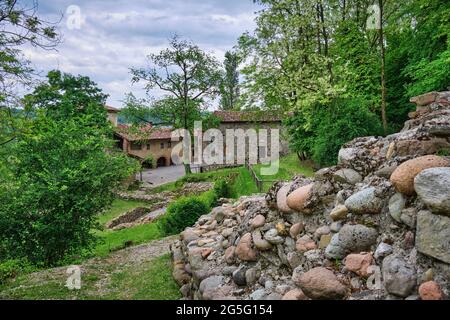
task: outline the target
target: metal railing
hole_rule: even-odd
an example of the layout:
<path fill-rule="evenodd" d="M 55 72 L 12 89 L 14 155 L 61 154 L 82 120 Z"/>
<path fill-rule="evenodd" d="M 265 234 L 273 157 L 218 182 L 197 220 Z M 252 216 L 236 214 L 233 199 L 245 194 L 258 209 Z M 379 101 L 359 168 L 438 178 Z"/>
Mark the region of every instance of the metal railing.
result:
<path fill-rule="evenodd" d="M 264 186 L 264 183 L 270 183 L 272 184 L 276 182 L 278 180 L 268 179 L 262 179 L 258 177 L 258 176 L 251 165 L 247 162 L 245 164 L 246 169 L 249 170 L 250 173 L 257 187 L 259 193 L 260 192 L 267 192 L 267 190 L 263 190 Z"/>

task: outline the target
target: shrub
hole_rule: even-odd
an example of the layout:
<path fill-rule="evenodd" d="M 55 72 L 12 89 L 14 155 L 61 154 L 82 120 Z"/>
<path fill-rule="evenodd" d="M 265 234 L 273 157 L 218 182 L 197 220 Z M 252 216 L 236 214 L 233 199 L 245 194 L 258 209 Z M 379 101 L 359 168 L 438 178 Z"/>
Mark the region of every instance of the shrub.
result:
<path fill-rule="evenodd" d="M 198 197 L 183 197 L 172 203 L 171 203 L 167 209 L 167 213 L 158 220 L 159 226 L 162 232 L 166 235 L 176 234 L 184 230 L 185 228 L 194 224 L 200 216 L 207 214 L 211 208 L 207 204 Z"/>
<path fill-rule="evenodd" d="M 218 198 L 229 197 L 231 192 L 226 180 L 220 179 L 214 183 L 214 188 L 197 196 L 183 197 L 170 204 L 167 209 L 167 213 L 158 220 L 158 225 L 163 234 L 168 235 L 179 233 L 187 227 L 192 226 L 200 216 L 207 214 L 217 203 Z"/>
<path fill-rule="evenodd" d="M 219 197 L 217 195 L 214 189 L 208 191 L 203 193 L 197 197 L 200 201 L 204 203 L 208 208 L 211 208 L 217 205 L 217 201 Z"/>
<path fill-rule="evenodd" d="M 33 271 L 36 269 L 30 263 L 23 259 L 18 259 L 20 260 L 7 260 L 1 263 L 0 264 L 0 284 L 3 284 L 7 279 L 14 278 L 19 274 L 22 273 L 28 273 Z"/>
<path fill-rule="evenodd" d="M 378 116 L 370 111 L 367 103 L 363 99 L 357 98 L 336 99 L 328 105 L 317 104 L 308 108 L 298 111 L 296 115 L 288 120 L 289 131 L 291 139 L 291 145 L 294 151 L 305 154 L 317 163 L 321 165 L 332 165 L 336 163 L 338 152 L 342 145 L 357 137 L 362 136 L 377 135 L 381 133 L 382 129 L 380 121 Z"/>
<path fill-rule="evenodd" d="M 106 117 L 103 97 L 93 83 L 87 78 L 50 73 L 50 84 L 42 84 L 26 100 L 35 113 L 26 130 L 20 133 L 9 149 L 10 155 L 4 158 L 0 155 L 0 165 L 7 169 L 6 179 L 0 179 L 0 260 L 25 258 L 33 264 L 56 265 L 67 256 L 78 254 L 86 249 L 92 248 L 95 242 L 95 236 L 92 229 L 96 226 L 96 215 L 110 204 L 114 197 L 113 189 L 124 179 L 133 174 L 137 167 L 135 161 L 120 153 L 104 152 L 112 149 L 112 143 L 109 139 L 112 135 L 111 127 Z"/>
<path fill-rule="evenodd" d="M 214 187 L 214 191 L 216 194 L 218 198 L 230 198 L 231 196 L 231 191 L 229 185 L 226 180 L 222 179 L 216 181 Z"/>

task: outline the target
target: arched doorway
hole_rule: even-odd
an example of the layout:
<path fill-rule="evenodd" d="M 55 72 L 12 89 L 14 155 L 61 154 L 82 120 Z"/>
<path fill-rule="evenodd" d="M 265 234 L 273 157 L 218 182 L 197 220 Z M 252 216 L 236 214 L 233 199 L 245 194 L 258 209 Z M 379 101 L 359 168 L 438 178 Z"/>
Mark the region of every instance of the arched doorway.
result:
<path fill-rule="evenodd" d="M 161 167 L 166 166 L 166 159 L 165 157 L 161 157 L 157 159 L 157 167 Z"/>

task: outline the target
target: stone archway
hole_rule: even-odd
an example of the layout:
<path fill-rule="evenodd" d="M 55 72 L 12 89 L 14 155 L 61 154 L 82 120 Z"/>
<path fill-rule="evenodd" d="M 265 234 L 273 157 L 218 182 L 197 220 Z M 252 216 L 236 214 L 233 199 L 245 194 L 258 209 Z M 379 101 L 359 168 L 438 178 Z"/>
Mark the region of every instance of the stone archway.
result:
<path fill-rule="evenodd" d="M 163 167 L 167 165 L 166 159 L 165 157 L 161 157 L 157 159 L 157 167 Z"/>

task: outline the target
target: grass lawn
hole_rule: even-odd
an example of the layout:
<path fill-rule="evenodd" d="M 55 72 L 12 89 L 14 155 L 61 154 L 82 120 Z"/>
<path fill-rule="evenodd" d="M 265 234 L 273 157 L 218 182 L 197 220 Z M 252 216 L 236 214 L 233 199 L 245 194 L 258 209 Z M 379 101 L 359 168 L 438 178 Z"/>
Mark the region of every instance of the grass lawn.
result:
<path fill-rule="evenodd" d="M 129 210 L 139 207 L 145 207 L 148 205 L 147 203 L 138 201 L 117 199 L 113 201 L 111 208 L 108 209 L 102 213 L 98 215 L 98 222 L 103 226 L 108 222 Z"/>
<path fill-rule="evenodd" d="M 163 236 L 158 227 L 156 222 L 155 222 L 115 231 L 106 229 L 96 232 L 100 239 L 90 256 L 94 256 L 103 257 L 109 254 L 110 252 L 118 250 L 130 245 L 135 245 L 159 239 Z M 98 216 L 99 223 L 103 226 L 109 221 L 131 209 L 139 207 L 145 207 L 149 205 L 144 202 L 128 200 L 117 199 L 113 201 L 111 208 L 110 208 Z"/>
<path fill-rule="evenodd" d="M 113 265 L 103 261 L 85 266 L 82 275 L 81 290 L 69 290 L 64 286 L 67 278 L 65 268 L 51 269 L 38 273 L 18 276 L 15 280 L 0 287 L 0 299 L 62 299 L 66 300 L 81 299 L 109 300 L 113 299 L 162 300 L 177 299 L 181 297 L 177 285 L 171 275 L 172 269 L 170 255 L 167 254 L 137 265 Z"/>
<path fill-rule="evenodd" d="M 120 230 L 116 231 L 110 230 L 106 230 L 98 232 L 100 240 L 93 251 L 93 256 L 103 257 L 109 254 L 110 252 L 125 248 L 127 246 L 140 244 L 159 239 L 163 236 L 160 231 L 156 222 L 154 222 Z"/>
<path fill-rule="evenodd" d="M 304 163 L 299 160 L 296 154 L 293 153 L 281 158 L 280 159 L 280 163 L 278 173 L 274 175 L 269 176 L 261 175 L 260 169 L 263 167 L 268 165 L 259 164 L 253 166 L 254 171 L 261 180 L 290 180 L 294 176 L 298 174 L 302 174 L 308 177 L 313 176 L 314 170 L 310 164 Z M 263 191 L 267 191 L 272 186 L 273 182 L 265 182 Z"/>
<path fill-rule="evenodd" d="M 176 191 L 179 187 L 179 183 L 178 185 L 176 181 L 174 182 L 172 182 L 166 183 L 150 189 L 145 193 L 149 194 L 154 194 L 169 191 Z"/>
<path fill-rule="evenodd" d="M 165 191 L 174 191 L 181 187 L 186 182 L 213 182 L 222 179 L 226 179 L 232 177 L 231 192 L 233 198 L 238 198 L 241 196 L 253 194 L 258 192 L 256 184 L 253 180 L 250 172 L 244 167 L 239 167 L 237 168 L 219 169 L 219 170 L 201 173 L 194 173 L 186 175 L 175 182 L 168 183 L 152 189 L 149 193 L 155 193 Z M 292 179 L 292 177 L 298 174 L 303 174 L 308 177 L 313 176 L 314 170 L 309 163 L 299 161 L 299 160 L 295 152 L 284 157 L 280 158 L 280 166 L 277 174 L 270 176 L 261 176 L 260 169 L 266 165 L 261 164 L 255 165 L 253 167 L 256 173 L 261 180 L 266 180 L 275 181 Z M 266 192 L 272 186 L 273 182 L 265 182 L 263 192 Z"/>
<path fill-rule="evenodd" d="M 187 175 L 180 179 L 178 183 L 187 182 L 199 182 L 203 181 L 214 182 L 220 179 L 225 179 L 231 182 L 230 189 L 231 187 L 231 196 L 236 199 L 242 196 L 249 195 L 253 194 L 258 192 L 256 185 L 251 176 L 250 172 L 244 167 L 238 167 L 234 168 L 219 169 L 215 171 L 211 171 L 202 173 L 195 173 Z"/>
<path fill-rule="evenodd" d="M 172 268 L 170 254 L 166 254 L 151 261 L 146 263 L 141 268 L 127 270 L 113 275 L 110 287 L 113 288 L 116 293 L 113 298 L 115 299 L 152 300 L 173 300 L 181 298 L 179 288 L 175 282 L 171 274 Z"/>

